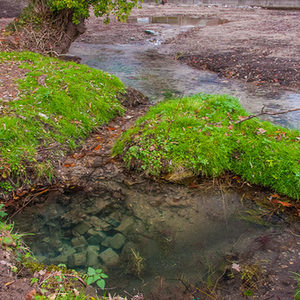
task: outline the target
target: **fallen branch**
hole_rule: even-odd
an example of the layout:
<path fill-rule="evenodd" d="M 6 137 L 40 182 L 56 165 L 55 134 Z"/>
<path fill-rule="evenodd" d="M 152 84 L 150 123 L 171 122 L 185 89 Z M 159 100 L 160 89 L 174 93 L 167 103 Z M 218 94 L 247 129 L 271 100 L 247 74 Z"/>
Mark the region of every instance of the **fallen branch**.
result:
<path fill-rule="evenodd" d="M 243 122 L 259 116 L 264 115 L 276 115 L 285 114 L 291 112 L 300 111 L 300 108 L 297 108 L 283 111 L 273 112 L 264 111 L 264 109 L 265 107 L 263 106 L 260 113 L 253 115 L 251 115 L 241 120 L 235 122 L 234 124 L 239 124 Z"/>
<path fill-rule="evenodd" d="M 74 278 L 75 278 L 80 282 L 86 287 L 87 285 L 81 277 L 71 274 L 63 274 L 63 276 Z"/>

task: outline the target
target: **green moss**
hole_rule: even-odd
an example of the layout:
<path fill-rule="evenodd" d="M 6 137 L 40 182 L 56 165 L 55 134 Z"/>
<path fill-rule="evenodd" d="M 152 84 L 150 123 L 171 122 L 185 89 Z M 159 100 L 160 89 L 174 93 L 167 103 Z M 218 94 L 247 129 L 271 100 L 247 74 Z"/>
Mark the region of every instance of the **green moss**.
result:
<path fill-rule="evenodd" d="M 255 118 L 246 121 L 239 124 L 235 124 L 241 117 L 250 115 L 241 106 L 237 99 L 224 95 L 209 95 L 202 94 L 180 99 L 169 100 L 152 107 L 146 115 L 138 120 L 135 126 L 124 134 L 117 142 L 114 147 L 114 154 L 120 154 L 128 167 L 135 168 L 148 174 L 159 177 L 165 173 L 169 173 L 179 168 L 192 170 L 195 175 L 217 177 L 228 171 L 240 175 L 243 179 L 255 184 L 269 187 L 278 192 L 296 199 L 300 199 L 300 149 L 299 140 L 300 132 L 296 130 L 289 130 Z"/>
<path fill-rule="evenodd" d="M 61 156 L 69 150 L 78 146 L 82 140 L 96 127 L 107 122 L 115 116 L 123 112 L 123 108 L 117 99 L 117 93 L 124 91 L 124 86 L 119 79 L 104 72 L 81 65 L 70 63 L 28 52 L 16 53 L 10 53 L 0 52 L 0 63 L 8 63 L 19 64 L 19 68 L 27 70 L 26 77 L 17 80 L 20 92 L 19 99 L 6 103 L 0 97 L 0 103 L 3 107 L 0 113 L 0 188 L 10 190 L 14 189 L 35 176 L 40 177 L 44 176 L 51 180 L 53 173 L 53 157 L 48 160 L 38 161 L 37 156 L 38 151 L 55 144 L 55 149 L 59 149 L 56 154 Z M 7 177 L 14 178 L 14 186 L 11 181 L 7 181 Z"/>

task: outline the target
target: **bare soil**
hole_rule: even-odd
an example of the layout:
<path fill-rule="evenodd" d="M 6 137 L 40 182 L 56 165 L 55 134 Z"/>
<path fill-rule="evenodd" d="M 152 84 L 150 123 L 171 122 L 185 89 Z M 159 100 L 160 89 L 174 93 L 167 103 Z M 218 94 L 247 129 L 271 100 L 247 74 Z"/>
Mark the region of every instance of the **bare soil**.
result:
<path fill-rule="evenodd" d="M 259 85 L 266 85 L 276 88 L 281 88 L 300 91 L 300 11 L 274 10 L 269 10 L 257 8 L 234 8 L 176 5 L 171 4 L 161 5 L 144 4 L 142 9 L 133 11 L 130 18 L 153 16 L 188 16 L 210 18 L 218 18 L 224 21 L 229 21 L 223 24 L 203 27 L 199 26 L 192 27 L 163 24 L 138 24 L 131 21 L 125 24 L 120 23 L 113 19 L 109 25 L 104 25 L 101 19 L 97 19 L 93 15 L 86 23 L 88 31 L 77 40 L 89 43 L 128 44 L 142 44 L 160 39 L 164 42 L 158 47 L 159 52 L 173 57 L 198 69 L 210 70 L 229 78 L 235 78 Z M 144 30 L 153 30 L 157 32 L 158 36 L 151 37 Z"/>
<path fill-rule="evenodd" d="M 12 273 L 11 268 L 12 264 L 11 259 L 11 254 L 8 252 L 0 248 L 0 299 L 11 300 L 22 300 L 26 299 L 31 300 L 32 298 L 29 293 L 34 290 L 30 285 L 29 278 L 18 278 Z"/>

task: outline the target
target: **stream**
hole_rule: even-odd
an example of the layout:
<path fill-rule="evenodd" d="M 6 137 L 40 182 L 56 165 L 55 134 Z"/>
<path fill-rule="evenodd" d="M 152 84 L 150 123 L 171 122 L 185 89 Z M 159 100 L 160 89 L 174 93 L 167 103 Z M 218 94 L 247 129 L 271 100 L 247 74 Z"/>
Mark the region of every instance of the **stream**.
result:
<path fill-rule="evenodd" d="M 129 294 L 143 293 L 151 299 L 157 299 L 164 282 L 169 286 L 182 286 L 182 282 L 187 282 L 196 286 L 208 282 L 214 282 L 222 275 L 225 264 L 231 264 L 243 256 L 252 256 L 261 250 L 256 244 L 262 236 L 278 237 L 286 226 L 283 218 L 274 216 L 269 217 L 264 209 L 246 200 L 243 191 L 223 190 L 218 187 L 202 187 L 195 189 L 174 184 L 158 183 L 142 179 L 136 182 L 129 182 L 116 178 L 108 180 L 99 178 L 97 187 L 90 192 L 78 191 L 51 192 L 26 208 L 14 218 L 15 226 L 23 232 L 30 232 L 35 234 L 25 238 L 38 260 L 48 264 L 65 264 L 69 267 L 86 272 L 88 267 L 103 269 L 110 276 L 106 282 L 109 293 Z M 83 63 L 116 75 L 128 86 L 138 89 L 151 99 L 153 103 L 161 101 L 167 96 L 178 96 L 194 94 L 199 92 L 228 94 L 238 97 L 245 108 L 251 112 L 259 112 L 263 105 L 269 110 L 292 109 L 300 106 L 300 94 L 284 91 L 274 93 L 236 81 L 220 78 L 215 73 L 196 70 L 177 61 L 159 54 L 159 41 L 149 38 L 148 42 L 134 45 L 124 45 L 90 44 L 74 42 L 70 50 L 70 54 L 80 56 Z M 267 118 L 273 122 L 289 128 L 300 128 L 300 113 L 291 113 Z M 270 258 L 274 252 L 264 253 L 264 259 Z"/>

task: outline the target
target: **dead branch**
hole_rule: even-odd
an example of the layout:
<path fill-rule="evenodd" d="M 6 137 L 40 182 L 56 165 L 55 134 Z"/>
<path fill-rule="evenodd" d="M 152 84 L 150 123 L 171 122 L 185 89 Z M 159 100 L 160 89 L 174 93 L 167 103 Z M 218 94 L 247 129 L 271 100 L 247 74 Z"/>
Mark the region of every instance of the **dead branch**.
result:
<path fill-rule="evenodd" d="M 249 116 L 241 120 L 235 122 L 234 124 L 239 124 L 243 122 L 259 116 L 264 115 L 276 115 L 285 114 L 291 112 L 300 111 L 300 108 L 291 109 L 283 111 L 273 112 L 264 111 L 264 106 L 263 106 L 260 113 L 252 115 Z"/>
<path fill-rule="evenodd" d="M 63 276 L 74 278 L 75 278 L 80 282 L 86 287 L 87 285 L 81 277 L 71 274 L 63 274 Z"/>
<path fill-rule="evenodd" d="M 56 273 L 52 273 L 42 280 L 42 282 L 38 285 L 40 286 L 50 278 L 55 276 L 59 276 L 64 277 L 62 276 L 73 278 L 75 278 L 86 287 L 87 285 L 82 278 L 76 275 L 70 274 L 62 274 L 59 272 L 54 272 Z"/>

